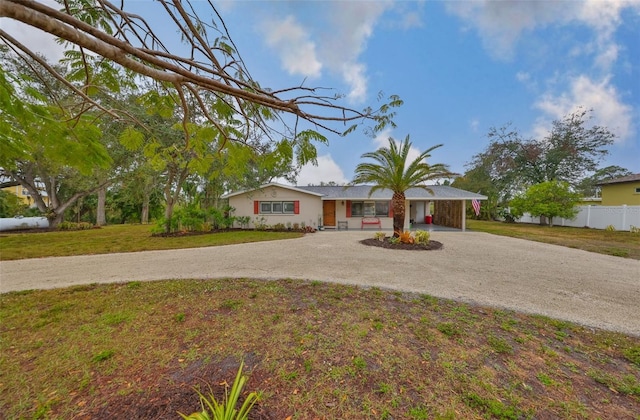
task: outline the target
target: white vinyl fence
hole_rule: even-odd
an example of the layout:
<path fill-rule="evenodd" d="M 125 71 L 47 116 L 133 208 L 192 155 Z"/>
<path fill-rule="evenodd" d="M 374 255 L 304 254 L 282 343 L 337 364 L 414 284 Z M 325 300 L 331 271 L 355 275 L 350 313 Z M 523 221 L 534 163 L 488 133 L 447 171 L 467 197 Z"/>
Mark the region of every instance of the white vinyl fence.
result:
<path fill-rule="evenodd" d="M 589 206 L 578 206 L 579 211 L 575 219 L 553 218 L 553 224 L 557 226 L 586 227 L 597 229 L 604 229 L 611 224 L 617 230 L 630 231 L 631 226 L 640 227 L 640 206 L 629 206 L 625 205 L 619 206 Z M 523 223 L 539 223 L 539 217 L 533 217 L 526 213 L 517 221 Z"/>

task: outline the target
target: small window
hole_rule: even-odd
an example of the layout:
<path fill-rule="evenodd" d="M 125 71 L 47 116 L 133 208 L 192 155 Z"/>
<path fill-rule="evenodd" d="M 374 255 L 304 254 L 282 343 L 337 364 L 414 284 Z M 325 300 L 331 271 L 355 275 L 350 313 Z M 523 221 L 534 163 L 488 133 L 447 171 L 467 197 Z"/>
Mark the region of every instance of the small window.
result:
<path fill-rule="evenodd" d="M 389 215 L 389 202 L 387 201 L 377 201 L 375 204 L 375 210 L 376 216 L 378 216 L 385 217 Z"/>
<path fill-rule="evenodd" d="M 295 209 L 294 202 L 283 202 L 283 213 L 292 214 L 294 213 Z"/>
<path fill-rule="evenodd" d="M 351 216 L 354 217 L 360 217 L 364 216 L 364 203 L 362 202 L 352 202 L 351 211 Z"/>
<path fill-rule="evenodd" d="M 282 202 L 272 202 L 272 213 L 282 213 Z"/>
<path fill-rule="evenodd" d="M 635 193 L 640 193 L 640 187 L 636 187 L 635 189 Z"/>
<path fill-rule="evenodd" d="M 271 202 L 261 202 L 260 205 L 260 213 L 272 213 L 271 206 Z"/>
<path fill-rule="evenodd" d="M 365 202 L 364 205 L 364 215 L 367 216 L 375 216 L 375 202 Z"/>

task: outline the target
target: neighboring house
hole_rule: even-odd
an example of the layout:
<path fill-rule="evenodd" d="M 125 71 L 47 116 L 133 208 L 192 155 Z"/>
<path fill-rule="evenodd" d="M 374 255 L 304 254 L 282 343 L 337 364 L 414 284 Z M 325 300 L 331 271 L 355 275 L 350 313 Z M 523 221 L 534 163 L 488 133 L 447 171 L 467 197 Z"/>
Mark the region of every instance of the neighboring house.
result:
<path fill-rule="evenodd" d="M 272 183 L 254 190 L 234 192 L 223 196 L 235 210 L 234 215 L 240 217 L 251 217 L 250 228 L 255 227 L 256 222 L 269 225 L 294 223 L 317 227 L 322 226 L 327 229 L 361 229 L 392 230 L 393 226 L 391 203 L 392 194 L 391 190 L 377 190 L 369 197 L 370 186 L 290 186 Z M 465 230 L 466 200 L 486 200 L 486 196 L 469 192 L 451 187 L 434 185 L 429 187 L 432 192 L 419 188 L 413 188 L 405 192 L 407 201 L 406 208 L 405 228 L 409 228 L 411 223 L 425 223 L 428 218 L 435 224 Z M 381 225 L 367 224 L 363 225 L 363 218 L 365 222 L 379 220 Z M 434 210 L 432 215 L 431 208 L 432 202 Z"/>
<path fill-rule="evenodd" d="M 32 198 L 27 189 L 20 185 L 15 186 L 6 187 L 2 190 L 12 193 L 22 200 L 24 204 L 26 204 L 30 207 L 36 207 L 35 202 Z M 43 198 L 46 204 L 48 205 L 48 198 L 45 192 Z"/>
<path fill-rule="evenodd" d="M 601 186 L 601 196 L 602 200 L 600 204 L 604 206 L 636 205 L 640 205 L 640 174 L 634 174 L 602 182 L 596 185 Z"/>

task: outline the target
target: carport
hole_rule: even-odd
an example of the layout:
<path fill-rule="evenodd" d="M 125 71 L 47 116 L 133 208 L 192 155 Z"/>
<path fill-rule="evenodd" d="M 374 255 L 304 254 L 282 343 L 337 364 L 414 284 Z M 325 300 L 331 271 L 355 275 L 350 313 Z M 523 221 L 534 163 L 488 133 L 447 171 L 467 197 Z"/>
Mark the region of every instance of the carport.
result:
<path fill-rule="evenodd" d="M 468 201 L 476 200 L 481 201 L 488 199 L 484 195 L 473 193 L 448 186 L 432 185 L 428 191 L 421 188 L 414 188 L 407 190 L 405 194 L 408 204 L 408 210 L 406 214 L 405 226 L 410 226 L 417 228 L 424 226 L 429 227 L 426 220 L 429 215 L 433 225 L 453 229 L 466 230 L 466 205 Z"/>

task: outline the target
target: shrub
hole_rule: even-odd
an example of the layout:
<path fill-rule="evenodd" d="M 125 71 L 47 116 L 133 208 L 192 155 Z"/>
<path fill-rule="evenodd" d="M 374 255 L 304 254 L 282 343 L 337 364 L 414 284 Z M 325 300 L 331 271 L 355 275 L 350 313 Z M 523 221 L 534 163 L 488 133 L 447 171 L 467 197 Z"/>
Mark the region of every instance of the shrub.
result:
<path fill-rule="evenodd" d="M 616 231 L 616 230 L 615 226 L 614 226 L 610 224 L 611 225 L 606 226 L 605 230 L 611 232 Z"/>
<path fill-rule="evenodd" d="M 409 244 L 413 244 L 415 241 L 410 231 L 406 231 L 402 232 L 398 232 L 398 236 L 401 243 Z"/>
<path fill-rule="evenodd" d="M 91 229 L 95 226 L 93 224 L 86 222 L 76 223 L 74 222 L 64 221 L 60 223 L 59 223 L 57 228 L 59 229 L 57 230 L 65 230 L 63 231 L 72 230 L 84 230 Z"/>
<path fill-rule="evenodd" d="M 421 230 L 417 230 L 414 235 L 414 239 L 416 244 L 428 244 L 430 240 L 430 233 L 427 231 Z"/>
<path fill-rule="evenodd" d="M 384 232 L 376 232 L 374 235 L 374 239 L 378 240 L 379 241 L 384 241 L 384 240 L 386 236 Z"/>
<path fill-rule="evenodd" d="M 236 221 L 239 223 L 241 228 L 245 228 L 248 227 L 249 224 L 251 220 L 252 219 L 248 216 L 243 216 L 239 217 L 236 217 L 235 220 Z"/>
<path fill-rule="evenodd" d="M 225 400 L 219 403 L 211 392 L 208 398 L 196 390 L 200 398 L 202 411 L 194 413 L 188 416 L 179 413 L 182 418 L 186 420 L 246 420 L 254 404 L 258 401 L 259 397 L 256 392 L 251 392 L 246 398 L 239 410 L 236 407 L 243 388 L 249 378 L 241 374 L 245 363 L 241 363 L 235 379 L 231 387 L 230 394 L 225 388 Z"/>
<path fill-rule="evenodd" d="M 632 233 L 636 233 L 636 234 L 640 233 L 640 227 L 637 227 L 633 225 L 630 225 L 630 232 Z"/>
<path fill-rule="evenodd" d="M 275 230 L 280 231 L 284 231 L 285 229 L 285 225 L 282 223 L 278 223 L 273 226 L 274 231 Z"/>
<path fill-rule="evenodd" d="M 263 217 L 256 217 L 254 221 L 254 225 L 256 230 L 265 230 L 269 227 L 268 226 L 266 223 L 266 218 L 262 216 Z"/>

